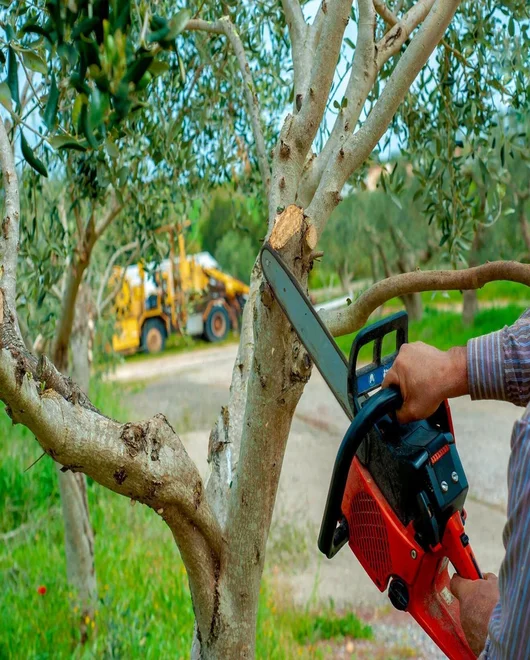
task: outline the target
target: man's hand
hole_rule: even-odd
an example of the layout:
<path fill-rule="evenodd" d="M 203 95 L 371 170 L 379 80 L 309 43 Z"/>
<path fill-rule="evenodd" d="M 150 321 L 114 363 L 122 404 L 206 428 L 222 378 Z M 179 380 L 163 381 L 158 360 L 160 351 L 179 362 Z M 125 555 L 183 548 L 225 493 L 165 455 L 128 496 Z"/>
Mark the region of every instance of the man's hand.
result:
<path fill-rule="evenodd" d="M 484 648 L 488 632 L 488 625 L 493 610 L 499 599 L 499 593 L 497 577 L 491 573 L 486 573 L 483 580 L 466 580 L 455 574 L 451 581 L 451 590 L 460 603 L 460 617 L 463 630 L 470 647 L 474 653 L 478 656 Z"/>
<path fill-rule="evenodd" d="M 387 373 L 382 386 L 387 387 L 393 385 L 399 387 L 404 401 L 403 406 L 397 413 L 397 417 L 400 422 L 404 423 L 428 417 L 434 413 L 444 399 L 468 394 L 467 357 L 466 347 L 456 347 L 444 352 L 421 342 L 414 342 L 402 346 L 392 367 Z"/>

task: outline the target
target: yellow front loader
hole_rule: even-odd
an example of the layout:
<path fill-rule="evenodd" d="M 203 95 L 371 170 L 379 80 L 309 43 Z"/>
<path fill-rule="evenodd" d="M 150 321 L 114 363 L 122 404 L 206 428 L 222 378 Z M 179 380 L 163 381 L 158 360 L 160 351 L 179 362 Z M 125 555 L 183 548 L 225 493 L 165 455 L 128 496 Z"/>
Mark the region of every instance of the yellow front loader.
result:
<path fill-rule="evenodd" d="M 112 342 L 115 352 L 132 353 L 142 350 L 152 353 L 163 351 L 167 338 L 174 332 L 196 336 L 202 335 L 211 342 L 222 341 L 231 329 L 238 331 L 243 307 L 249 292 L 247 285 L 220 270 L 211 256 L 204 253 L 193 256 L 187 255 L 181 226 L 165 226 L 158 231 L 169 232 L 170 258 L 155 268 L 146 269 L 141 263 L 125 270 L 116 267 L 113 277 L 114 286 L 121 278 L 122 284 L 115 300 L 116 328 Z M 175 233 L 178 240 L 178 259 L 175 253 Z"/>

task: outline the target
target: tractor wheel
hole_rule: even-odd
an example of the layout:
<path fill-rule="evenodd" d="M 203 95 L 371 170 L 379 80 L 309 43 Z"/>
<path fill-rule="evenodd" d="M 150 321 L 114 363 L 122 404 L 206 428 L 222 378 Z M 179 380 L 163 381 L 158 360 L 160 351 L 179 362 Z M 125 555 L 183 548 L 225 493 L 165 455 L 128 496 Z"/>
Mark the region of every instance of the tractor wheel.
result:
<path fill-rule="evenodd" d="M 219 342 L 226 338 L 231 326 L 229 314 L 223 306 L 214 306 L 210 311 L 205 322 L 204 335 L 207 340 L 211 342 Z"/>
<path fill-rule="evenodd" d="M 143 327 L 142 334 L 142 348 L 151 354 L 155 354 L 164 350 L 167 334 L 164 323 L 158 318 L 147 319 Z"/>

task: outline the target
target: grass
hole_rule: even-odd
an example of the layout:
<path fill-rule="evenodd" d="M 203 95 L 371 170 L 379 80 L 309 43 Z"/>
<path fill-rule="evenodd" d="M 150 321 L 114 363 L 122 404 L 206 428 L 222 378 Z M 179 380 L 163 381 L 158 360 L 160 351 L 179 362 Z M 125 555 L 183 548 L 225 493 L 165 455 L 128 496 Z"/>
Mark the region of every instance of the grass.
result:
<path fill-rule="evenodd" d="M 14 427 L 4 411 L 0 412 L 0 535 L 18 528 L 20 532 L 8 540 L 0 538 L 0 608 L 2 623 L 0 627 L 0 659 L 20 658 L 40 660 L 71 658 L 188 658 L 192 639 L 193 613 L 185 570 L 169 531 L 161 519 L 139 503 L 132 507 L 128 500 L 89 481 L 88 496 L 95 533 L 96 565 L 100 602 L 94 621 L 89 621 L 90 639 L 83 648 L 78 645 L 78 616 L 72 594 L 67 586 L 60 504 L 54 465 L 47 455 L 25 471 L 43 452 L 27 429 L 18 425 Z M 318 640 L 339 638 L 343 636 L 370 637 L 371 631 L 352 614 L 339 615 L 330 608 L 315 612 L 295 609 L 286 596 L 271 586 L 271 581 L 266 576 L 260 597 L 256 657 L 274 660 L 324 657 L 325 650 L 313 646 Z M 109 384 L 100 384 L 92 391 L 92 399 L 106 414 L 124 420 L 128 414 L 119 405 L 119 392 Z M 41 585 L 47 588 L 43 596 L 37 591 Z"/>
<path fill-rule="evenodd" d="M 500 329 L 506 325 L 512 324 L 521 314 L 525 308 L 515 304 L 511 304 L 504 307 L 486 309 L 478 312 L 473 325 L 465 327 L 462 322 L 461 314 L 439 311 L 434 307 L 425 307 L 423 320 L 409 323 L 409 341 L 423 341 L 433 345 L 442 350 L 446 350 L 453 346 L 465 345 L 469 339 Z M 348 356 L 356 333 L 337 338 L 337 342 L 342 351 Z M 371 360 L 371 347 L 367 346 L 360 351 L 360 359 L 366 361 Z M 383 343 L 383 353 L 390 353 L 393 349 L 391 343 L 394 339 L 390 338 Z"/>

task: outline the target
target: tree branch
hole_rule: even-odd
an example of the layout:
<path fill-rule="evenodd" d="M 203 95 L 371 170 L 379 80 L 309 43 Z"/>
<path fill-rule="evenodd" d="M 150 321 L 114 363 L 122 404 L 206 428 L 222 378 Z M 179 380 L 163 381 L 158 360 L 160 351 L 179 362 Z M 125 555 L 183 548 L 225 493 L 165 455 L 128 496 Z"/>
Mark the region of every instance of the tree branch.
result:
<path fill-rule="evenodd" d="M 521 283 L 530 287 L 530 266 L 512 261 L 496 261 L 479 266 L 462 270 L 416 271 L 392 276 L 375 284 L 348 307 L 336 311 L 322 312 L 321 316 L 333 336 L 338 336 L 352 333 L 364 326 L 371 313 L 387 301 L 407 294 L 428 291 L 464 290 L 477 289 L 492 281 L 503 280 Z"/>
<path fill-rule="evenodd" d="M 295 109 L 299 102 L 298 99 L 306 92 L 310 67 L 310 62 L 307 44 L 307 38 L 310 33 L 310 29 L 305 21 L 299 0 L 282 0 L 282 4 L 291 40 L 294 78 L 294 97 Z"/>
<path fill-rule="evenodd" d="M 320 154 L 309 162 L 304 172 L 298 192 L 301 206 L 308 207 L 321 179 L 331 155 L 336 149 L 338 144 L 342 144 L 355 129 L 365 102 L 374 83 L 378 70 L 376 64 L 376 53 L 374 37 L 375 25 L 375 14 L 372 0 L 358 0 L 359 16 L 357 41 L 347 87 L 344 97 L 347 101 L 347 105 L 341 109 L 337 116 L 331 133 Z"/>
<path fill-rule="evenodd" d="M 98 240 L 106 230 L 121 211 L 124 208 L 125 202 L 119 202 L 114 192 L 111 207 L 107 214 L 104 218 L 95 229 L 95 236 L 94 241 Z"/>
<path fill-rule="evenodd" d="M 348 21 L 352 0 L 336 0 L 328 3 L 323 24 L 320 39 L 313 57 L 313 64 L 309 81 L 308 92 L 305 97 L 297 99 L 300 106 L 296 120 L 293 124 L 292 139 L 299 156 L 304 160 L 315 137 L 323 117 L 336 69 L 343 37 Z"/>
<path fill-rule="evenodd" d="M 384 0 L 373 0 L 373 4 L 376 11 L 379 16 L 391 27 L 395 25 L 399 20 L 395 13 L 389 8 Z"/>
<path fill-rule="evenodd" d="M 179 546 L 189 575 L 196 608 L 209 610 L 198 612 L 203 621 L 210 621 L 214 597 L 215 564 L 220 561 L 222 546 L 220 529 L 204 496 L 202 479 L 178 437 L 163 415 L 158 415 L 146 421 L 122 424 L 103 416 L 92 406 L 82 405 L 76 398 L 76 389 L 46 361 L 39 363 L 45 367 L 40 369 L 34 358 L 13 341 L 13 326 L 4 320 L 1 329 L 2 349 L 0 353 L 0 397 L 7 405 L 14 422 L 21 422 L 32 431 L 45 451 L 67 470 L 84 472 L 106 488 L 150 506 L 166 520 Z M 50 386 L 61 382 L 62 393 Z"/>
<path fill-rule="evenodd" d="M 261 113 L 258 98 L 251 71 L 242 42 L 235 27 L 229 17 L 225 16 L 218 21 L 210 22 L 200 19 L 193 19 L 187 22 L 185 29 L 192 31 L 202 31 L 214 34 L 225 35 L 233 48 L 243 79 L 243 88 L 252 126 L 260 172 L 267 197 L 268 195 L 271 176 L 261 119 Z"/>
<path fill-rule="evenodd" d="M 13 151 L 2 117 L 0 117 L 0 165 L 5 193 L 4 206 L 4 214 L 2 222 L 2 230 L 3 238 L 0 242 L 0 263 L 2 267 L 0 271 L 0 288 L 3 292 L 5 301 L 13 314 L 16 308 L 16 272 L 18 253 L 18 246 L 20 207 L 19 191 Z M 4 313 L 3 309 L 0 313 L 0 321 Z"/>
<path fill-rule="evenodd" d="M 381 18 L 391 27 L 395 26 L 400 20 L 397 16 L 386 4 L 383 0 L 373 0 L 375 9 Z M 462 53 L 453 47 L 443 38 L 440 43 L 448 50 L 453 53 L 460 63 L 467 67 L 471 66 L 467 59 L 466 59 Z"/>
<path fill-rule="evenodd" d="M 299 1 L 300 0 L 281 0 L 284 13 L 294 50 L 295 45 L 302 44 L 306 36 L 307 27 Z"/>
<path fill-rule="evenodd" d="M 377 44 L 377 51 L 378 69 L 393 55 L 397 53 L 408 39 L 413 30 L 423 21 L 430 11 L 433 5 L 435 0 L 419 0 L 411 8 L 383 37 Z"/>
<path fill-rule="evenodd" d="M 103 296 L 108 283 L 111 277 L 114 266 L 117 260 L 124 254 L 132 250 L 135 250 L 134 254 L 138 252 L 139 245 L 139 241 L 133 241 L 119 248 L 112 256 L 109 262 L 102 278 L 96 299 L 96 307 L 98 315 L 102 315 L 101 314 L 110 302 L 117 294 L 123 283 L 123 278 L 120 278 L 119 282 L 115 288 L 103 302 Z M 123 269 L 125 275 L 126 268 Z"/>
<path fill-rule="evenodd" d="M 434 4 L 434 0 L 420 0 L 399 20 L 394 16 L 395 21 L 391 30 L 376 44 L 374 40 L 375 24 L 375 10 L 382 11 L 382 2 L 377 3 L 372 0 L 359 0 L 358 37 L 348 85 L 345 94 L 347 105 L 341 109 L 336 119 L 332 132 L 321 153 L 311 163 L 302 180 L 299 194 L 302 205 L 308 207 L 333 154 L 339 145 L 343 145 L 356 126 L 368 95 L 375 82 L 377 75 L 386 61 L 399 50 L 408 39 L 411 33 L 425 18 Z M 390 10 L 385 11 L 390 14 Z"/>
<path fill-rule="evenodd" d="M 352 0 L 334 0 L 333 3 L 323 1 L 310 33 L 312 44 L 317 30 L 321 32 L 318 42 L 314 50 L 304 52 L 309 55 L 312 66 L 305 95 L 297 91 L 297 114 L 287 116 L 283 124 L 274 153 L 271 192 L 269 199 L 269 229 L 271 229 L 277 209 L 288 207 L 296 198 L 305 161 L 323 118 L 339 56 L 343 35 L 348 21 Z"/>
<path fill-rule="evenodd" d="M 320 235 L 335 206 L 340 200 L 340 193 L 346 181 L 351 175 L 368 157 L 386 130 L 392 118 L 408 92 L 415 78 L 441 39 L 461 0 L 436 0 L 435 4 L 418 32 L 412 39 L 389 78 L 379 99 L 361 128 L 347 139 L 341 147 L 337 147 L 331 157 L 312 202 L 306 210 L 306 214 L 315 225 Z"/>

